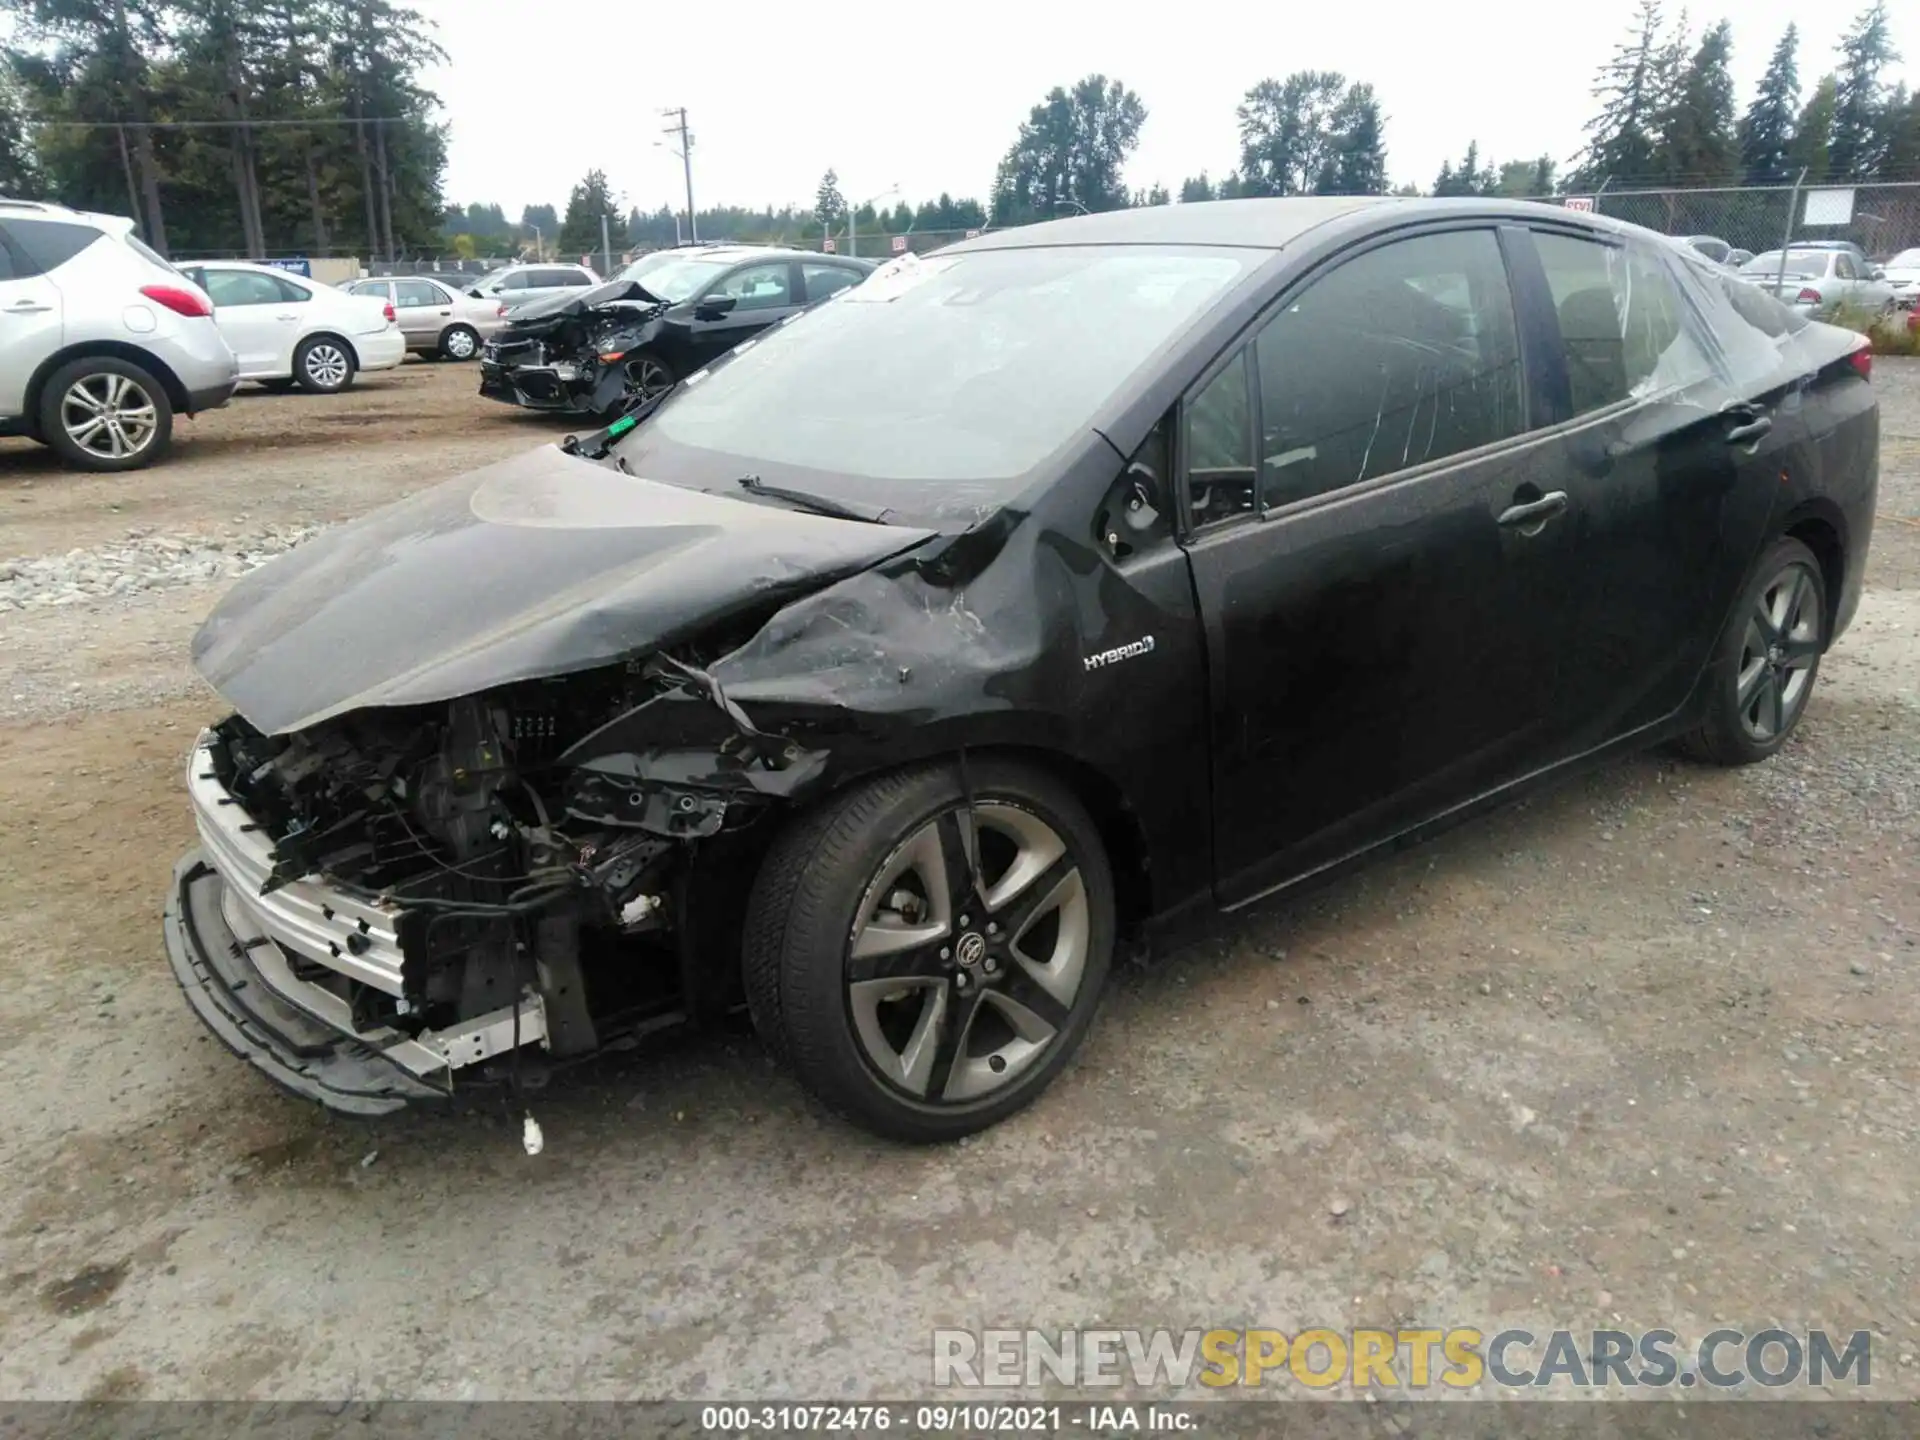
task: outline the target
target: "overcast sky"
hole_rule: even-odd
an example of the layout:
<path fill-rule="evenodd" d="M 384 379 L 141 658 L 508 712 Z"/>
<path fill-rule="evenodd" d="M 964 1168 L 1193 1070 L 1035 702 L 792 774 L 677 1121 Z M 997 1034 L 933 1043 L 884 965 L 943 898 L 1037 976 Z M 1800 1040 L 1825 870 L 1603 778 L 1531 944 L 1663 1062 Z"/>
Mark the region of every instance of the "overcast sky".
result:
<path fill-rule="evenodd" d="M 513 219 L 525 203 L 564 204 L 569 187 L 589 168 L 603 168 L 626 204 L 682 206 L 679 160 L 658 142 L 662 107 L 685 105 L 694 134 L 695 203 L 810 204 L 820 174 L 832 166 L 855 204 L 897 183 L 912 204 L 946 191 L 986 199 L 996 165 L 1023 119 L 1049 88 L 1099 70 L 1141 95 L 1149 114 L 1127 177 L 1132 186 L 1178 183 L 1204 168 L 1216 178 L 1237 164 L 1236 102 L 1253 82 L 1302 68 L 1333 69 L 1375 85 L 1388 117 L 1386 136 L 1391 180 L 1427 184 L 1473 138 L 1496 161 L 1548 152 L 1563 164 L 1580 147 L 1594 71 L 1631 24 L 1634 0 L 1469 0 L 1283 5 L 1234 0 L 1185 0 L 1158 6 L 991 0 L 950 5 L 822 6 L 731 0 L 717 7 L 630 5 L 613 0 L 498 6 L 473 0 L 414 0 L 438 25 L 450 63 L 428 76 L 452 127 L 448 199 L 501 203 Z M 1734 72 L 1743 109 L 1778 37 L 1791 20 L 1801 25 L 1803 88 L 1833 63 L 1833 42 L 1863 0 L 1742 0 L 1734 21 Z M 1893 4 L 1896 41 L 1907 57 L 1889 78 L 1920 83 L 1920 7 Z M 1717 13 L 1694 1 L 1695 27 Z"/>

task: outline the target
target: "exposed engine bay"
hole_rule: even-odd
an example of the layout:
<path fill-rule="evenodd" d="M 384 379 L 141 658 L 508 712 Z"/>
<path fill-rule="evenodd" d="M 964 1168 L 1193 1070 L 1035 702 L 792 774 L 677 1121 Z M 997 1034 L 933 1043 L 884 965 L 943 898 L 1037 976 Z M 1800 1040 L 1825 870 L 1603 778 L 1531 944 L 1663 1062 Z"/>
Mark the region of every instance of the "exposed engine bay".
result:
<path fill-rule="evenodd" d="M 246 817 L 241 827 L 271 845 L 271 868 L 259 885 L 258 906 L 273 907 L 275 892 L 295 886 L 324 896 L 320 956 L 276 936 L 298 988 L 284 998 L 316 1014 L 307 986 L 328 993 L 353 1034 L 427 1039 L 451 1068 L 514 1050 L 520 1039 L 453 1045 L 444 1040 L 503 1013 L 538 1037 L 551 1057 L 581 1056 L 638 1033 L 715 1017 L 737 1003 L 737 964 L 727 964 L 729 906 L 715 906 L 695 933 L 687 912 L 736 883 L 759 842 L 754 827 L 780 793 L 816 771 L 822 758 L 787 740 L 763 734 L 688 661 L 665 656 L 555 682 L 527 682 L 437 705 L 352 711 L 289 735 L 267 735 L 236 714 L 202 737 L 197 780 Z M 625 751 L 627 732 L 656 705 L 686 711 L 699 716 L 637 723 L 649 731 L 720 730 L 718 744 Z M 537 1007 L 525 1017 L 514 1007 L 524 998 Z"/>

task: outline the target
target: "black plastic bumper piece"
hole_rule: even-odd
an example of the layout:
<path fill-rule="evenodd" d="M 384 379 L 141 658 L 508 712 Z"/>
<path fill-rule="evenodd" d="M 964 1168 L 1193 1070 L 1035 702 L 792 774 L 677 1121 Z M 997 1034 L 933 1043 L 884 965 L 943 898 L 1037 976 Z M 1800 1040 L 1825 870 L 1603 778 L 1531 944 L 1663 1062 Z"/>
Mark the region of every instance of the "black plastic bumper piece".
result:
<path fill-rule="evenodd" d="M 260 977 L 222 915 L 223 880 L 195 849 L 177 863 L 163 921 L 168 960 L 191 1009 L 221 1042 L 287 1092 L 347 1115 L 370 1117 L 391 1113 L 414 1101 L 445 1099 L 449 1092 L 425 1083 L 364 1042 L 343 1034 L 282 1000 Z"/>

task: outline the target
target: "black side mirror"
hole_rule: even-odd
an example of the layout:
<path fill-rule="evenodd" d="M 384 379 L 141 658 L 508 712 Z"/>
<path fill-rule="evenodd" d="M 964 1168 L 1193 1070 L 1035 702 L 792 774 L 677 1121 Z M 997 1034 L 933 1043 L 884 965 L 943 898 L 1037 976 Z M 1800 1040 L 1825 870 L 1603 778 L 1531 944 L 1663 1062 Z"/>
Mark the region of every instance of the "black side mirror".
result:
<path fill-rule="evenodd" d="M 695 317 L 699 319 L 715 319 L 720 318 L 731 312 L 737 306 L 737 297 L 726 295 L 709 296 L 697 303 Z"/>

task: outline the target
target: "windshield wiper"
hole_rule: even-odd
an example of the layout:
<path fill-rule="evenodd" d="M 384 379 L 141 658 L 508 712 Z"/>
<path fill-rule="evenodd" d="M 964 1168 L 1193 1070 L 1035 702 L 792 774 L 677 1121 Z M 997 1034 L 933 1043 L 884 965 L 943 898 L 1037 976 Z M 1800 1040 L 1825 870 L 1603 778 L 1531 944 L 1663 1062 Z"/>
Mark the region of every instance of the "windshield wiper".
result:
<path fill-rule="evenodd" d="M 883 524 L 890 509 L 857 506 L 801 491 L 766 485 L 757 475 L 747 475 L 738 478 L 738 486 L 750 493 L 772 499 L 782 500 L 817 514 L 867 523 Z"/>

